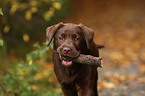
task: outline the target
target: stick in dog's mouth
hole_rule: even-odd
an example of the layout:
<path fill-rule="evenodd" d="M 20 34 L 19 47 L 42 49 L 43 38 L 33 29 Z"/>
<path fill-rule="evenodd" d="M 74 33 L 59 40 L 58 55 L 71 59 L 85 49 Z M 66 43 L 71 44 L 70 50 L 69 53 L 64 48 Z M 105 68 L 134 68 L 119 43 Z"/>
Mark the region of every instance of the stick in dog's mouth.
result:
<path fill-rule="evenodd" d="M 58 53 L 63 65 L 67 66 L 71 66 L 73 62 L 83 64 L 93 65 L 97 65 L 97 67 L 101 67 L 102 68 L 101 62 L 102 64 L 101 60 L 102 62 L 102 57 L 97 57 L 89 55 L 80 54 L 78 57 L 74 58 L 66 56 L 64 56 Z"/>
<path fill-rule="evenodd" d="M 72 64 L 72 62 L 71 57 L 65 57 L 60 54 L 59 55 L 60 59 L 62 60 L 62 64 L 66 66 L 71 66 Z"/>

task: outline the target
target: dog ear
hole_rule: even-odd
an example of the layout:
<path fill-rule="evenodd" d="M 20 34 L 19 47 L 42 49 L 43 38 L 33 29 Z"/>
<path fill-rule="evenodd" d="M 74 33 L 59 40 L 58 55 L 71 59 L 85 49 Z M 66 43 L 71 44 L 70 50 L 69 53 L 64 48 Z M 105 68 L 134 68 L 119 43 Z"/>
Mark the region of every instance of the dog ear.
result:
<path fill-rule="evenodd" d="M 51 42 L 56 32 L 63 24 L 62 22 L 61 22 L 57 24 L 49 27 L 46 29 L 46 36 L 48 39 L 48 43 L 47 45 L 48 47 Z"/>
<path fill-rule="evenodd" d="M 85 38 L 88 50 L 89 48 L 90 50 L 90 45 L 93 40 L 94 34 L 93 30 L 87 27 L 80 23 L 79 25 L 82 30 L 84 33 Z"/>
<path fill-rule="evenodd" d="M 102 45 L 96 44 L 97 49 L 100 49 L 105 47 Z"/>

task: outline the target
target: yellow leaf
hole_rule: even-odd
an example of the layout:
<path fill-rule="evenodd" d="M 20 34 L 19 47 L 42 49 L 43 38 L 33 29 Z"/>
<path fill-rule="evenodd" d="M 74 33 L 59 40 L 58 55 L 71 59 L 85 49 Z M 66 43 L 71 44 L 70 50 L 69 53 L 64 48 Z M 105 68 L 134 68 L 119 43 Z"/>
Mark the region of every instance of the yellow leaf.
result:
<path fill-rule="evenodd" d="M 125 75 L 121 75 L 119 78 L 119 80 L 123 81 L 127 78 L 126 77 Z"/>
<path fill-rule="evenodd" d="M 8 33 L 10 29 L 10 27 L 11 26 L 7 25 L 5 26 L 3 31 L 5 32 L 3 33 Z"/>
<path fill-rule="evenodd" d="M 30 5 L 33 6 L 37 6 L 38 2 L 37 4 L 38 1 L 36 0 L 30 0 Z"/>
<path fill-rule="evenodd" d="M 31 65 L 32 65 L 33 61 L 32 59 L 30 60 L 29 60 L 28 64 Z"/>
<path fill-rule="evenodd" d="M 108 82 L 104 81 L 103 84 L 104 87 L 107 88 L 112 89 L 110 88 L 115 88 L 117 86 L 112 82 Z"/>
<path fill-rule="evenodd" d="M 23 36 L 23 40 L 26 42 L 30 41 L 29 40 L 29 35 L 28 34 L 24 34 Z"/>
<path fill-rule="evenodd" d="M 14 14 L 18 8 L 19 4 L 15 2 L 14 2 L 10 10 L 10 14 Z"/>
<path fill-rule="evenodd" d="M 58 10 L 62 9 L 61 8 L 61 4 L 57 2 L 54 2 L 53 5 L 53 7 L 57 9 Z"/>
<path fill-rule="evenodd" d="M 35 13 L 39 10 L 35 7 L 32 7 L 31 10 L 32 13 Z"/>
<path fill-rule="evenodd" d="M 27 11 L 25 14 L 25 19 L 29 21 L 30 20 L 32 19 L 32 12 L 31 11 Z"/>
<path fill-rule="evenodd" d="M 44 19 L 47 21 L 49 21 L 52 16 L 54 15 L 55 10 L 52 6 L 49 10 L 50 11 L 45 12 L 44 15 Z"/>

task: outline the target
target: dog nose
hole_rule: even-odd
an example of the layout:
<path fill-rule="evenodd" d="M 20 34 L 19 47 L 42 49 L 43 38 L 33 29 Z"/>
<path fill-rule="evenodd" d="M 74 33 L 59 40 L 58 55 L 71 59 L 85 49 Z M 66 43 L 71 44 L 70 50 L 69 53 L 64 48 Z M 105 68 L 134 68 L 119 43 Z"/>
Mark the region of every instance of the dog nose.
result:
<path fill-rule="evenodd" d="M 63 49 L 63 53 L 66 54 L 70 54 L 71 49 L 67 47 L 64 47 Z"/>

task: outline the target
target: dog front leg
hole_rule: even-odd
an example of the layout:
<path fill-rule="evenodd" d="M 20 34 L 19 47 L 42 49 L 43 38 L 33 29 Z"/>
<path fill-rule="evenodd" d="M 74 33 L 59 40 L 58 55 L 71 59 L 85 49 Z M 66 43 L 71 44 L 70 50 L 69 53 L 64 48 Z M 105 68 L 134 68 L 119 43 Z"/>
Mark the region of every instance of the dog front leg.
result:
<path fill-rule="evenodd" d="M 76 88 L 70 84 L 62 83 L 61 82 L 61 87 L 64 94 L 64 96 L 78 96 Z"/>

